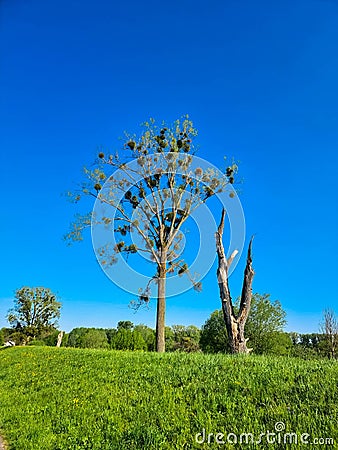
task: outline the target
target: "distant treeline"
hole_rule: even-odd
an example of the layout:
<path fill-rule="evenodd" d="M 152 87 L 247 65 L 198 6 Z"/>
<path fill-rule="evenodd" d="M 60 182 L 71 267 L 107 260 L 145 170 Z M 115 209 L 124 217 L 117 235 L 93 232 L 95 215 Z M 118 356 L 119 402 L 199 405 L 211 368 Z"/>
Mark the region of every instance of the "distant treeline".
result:
<path fill-rule="evenodd" d="M 88 328 L 84 327 L 74 328 L 71 332 L 64 335 L 62 342 L 62 347 L 122 350 L 132 350 L 155 351 L 155 330 L 143 324 L 134 325 L 131 321 L 120 321 L 116 328 L 105 329 L 101 328 Z M 317 358 L 329 356 L 328 344 L 326 335 L 317 333 L 308 334 L 277 332 L 268 332 L 255 336 L 248 336 L 254 353 L 262 354 L 285 355 L 306 358 Z M 213 353 L 229 352 L 226 336 L 223 329 L 211 329 L 205 324 L 201 329 L 193 325 L 188 326 L 176 325 L 166 327 L 166 351 L 198 352 Z M 31 341 L 28 345 L 39 345 L 56 346 L 59 330 L 54 330 L 48 334 Z M 15 332 L 12 328 L 1 328 L 0 333 L 0 345 L 9 340 L 13 340 L 18 345 L 22 344 L 19 332 Z"/>

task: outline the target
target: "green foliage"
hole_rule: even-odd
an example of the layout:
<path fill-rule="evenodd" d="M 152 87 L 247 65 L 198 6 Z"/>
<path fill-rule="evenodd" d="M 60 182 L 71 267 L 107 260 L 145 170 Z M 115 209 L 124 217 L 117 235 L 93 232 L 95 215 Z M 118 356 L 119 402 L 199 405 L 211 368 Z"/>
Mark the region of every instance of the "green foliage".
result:
<path fill-rule="evenodd" d="M 134 330 L 132 333 L 133 342 L 133 346 L 132 350 L 147 350 L 147 345 L 141 333 L 137 331 Z"/>
<path fill-rule="evenodd" d="M 82 348 L 99 348 L 103 349 L 105 348 L 109 348 L 108 338 L 105 329 L 89 328 L 81 327 L 73 329 L 69 334 L 67 342 L 67 346 L 71 347 Z"/>
<path fill-rule="evenodd" d="M 0 346 L 3 346 L 4 344 L 4 334 L 3 329 L 0 329 Z"/>
<path fill-rule="evenodd" d="M 133 331 L 130 329 L 120 328 L 114 336 L 113 335 L 111 346 L 112 349 L 121 350 L 147 350 L 147 346 L 145 341 L 143 338 L 141 333 L 137 331 Z"/>
<path fill-rule="evenodd" d="M 9 442 L 10 448 L 18 450 L 134 450 L 149 449 L 170 450 L 205 448 L 195 443 L 195 436 L 205 428 L 207 433 L 252 433 L 258 439 L 261 432 L 274 431 L 275 422 L 284 422 L 287 432 L 308 433 L 311 441 L 317 437 L 331 437 L 337 443 L 338 433 L 335 418 L 338 413 L 338 365 L 332 360 L 308 361 L 282 357 L 215 355 L 172 353 L 159 355 L 155 353 L 125 352 L 43 347 L 26 347 L 0 352 L 0 383 L 1 399 L 0 418 L 1 430 Z M 265 441 L 260 446 L 239 444 L 233 448 L 269 448 Z M 207 448 L 221 448 L 212 442 Z"/>
<path fill-rule="evenodd" d="M 289 333 L 293 344 L 291 352 L 291 356 L 299 357 L 305 359 L 328 357 L 330 356 L 330 349 L 328 345 L 327 338 L 325 334 L 313 333 L 309 334 Z"/>
<path fill-rule="evenodd" d="M 273 332 L 269 332 L 262 336 L 263 340 L 263 344 L 261 344 L 260 349 L 261 354 L 278 355 L 283 356 L 292 355 L 292 341 L 289 333 L 278 331 Z M 260 353 L 257 349 L 254 353 Z"/>
<path fill-rule="evenodd" d="M 258 354 L 277 354 L 274 345 L 280 346 L 282 341 L 278 341 L 278 337 L 282 339 L 282 335 L 276 335 L 275 332 L 281 332 L 286 323 L 286 314 L 282 307 L 281 303 L 277 300 L 272 302 L 270 298 L 270 294 L 265 294 L 261 295 L 256 293 L 252 297 L 251 307 L 248 319 L 245 328 L 245 334 L 249 339 L 248 346 L 253 348 L 253 351 Z"/>
<path fill-rule="evenodd" d="M 67 337 L 68 341 L 67 346 L 79 348 L 108 348 L 118 350 L 138 350 L 155 351 L 155 330 L 143 324 L 135 325 L 130 321 L 119 321 L 116 329 L 74 328 Z M 193 326 L 174 325 L 173 327 L 166 327 L 166 332 L 167 346 L 169 351 L 187 351 L 185 352 L 199 351 L 199 341 L 200 331 L 197 327 Z M 49 345 L 55 345 L 57 336 L 58 335 L 43 339 Z"/>
<path fill-rule="evenodd" d="M 175 340 L 175 336 L 174 332 L 171 327 L 167 326 L 165 328 L 165 341 L 166 351 L 172 351 L 174 350 Z"/>
<path fill-rule="evenodd" d="M 216 310 L 210 316 L 202 327 L 200 339 L 200 346 L 203 352 L 208 353 L 229 353 L 230 351 L 229 343 L 226 329 L 223 316 L 222 310 Z"/>
<path fill-rule="evenodd" d="M 107 336 L 104 330 L 94 329 L 90 329 L 82 336 L 80 348 L 87 348 L 100 349 L 109 348 Z"/>
<path fill-rule="evenodd" d="M 10 340 L 11 338 L 12 333 L 13 335 L 13 329 L 8 327 L 3 327 L 1 330 L 3 334 L 4 340 L 5 341 Z"/>
<path fill-rule="evenodd" d="M 134 324 L 130 321 L 119 321 L 117 325 L 117 330 L 125 329 L 128 330 L 132 330 L 134 328 Z"/>
<path fill-rule="evenodd" d="M 23 332 L 12 330 L 12 332 L 10 334 L 6 334 L 5 341 L 9 340 L 14 341 L 16 345 L 22 345 L 26 343 L 27 343 L 27 337 Z"/>
<path fill-rule="evenodd" d="M 35 339 L 31 341 L 30 341 L 28 345 L 31 346 L 46 346 L 46 343 L 42 340 Z"/>
<path fill-rule="evenodd" d="M 48 346 L 56 346 L 57 340 L 59 334 L 59 330 L 55 330 L 53 331 L 42 338 L 43 342 Z M 64 341 L 64 337 L 63 335 L 63 339 Z"/>
<path fill-rule="evenodd" d="M 174 325 L 171 327 L 165 327 L 165 332 L 166 350 L 171 352 L 175 351 L 194 352 L 200 351 L 199 341 L 200 339 L 200 329 L 193 325 L 186 326 L 184 325 Z"/>
<path fill-rule="evenodd" d="M 12 327 L 24 335 L 27 342 L 28 340 L 41 337 L 45 333 L 54 330 L 57 324 L 56 319 L 60 317 L 60 313 L 61 303 L 58 302 L 55 295 L 49 289 L 41 287 L 32 288 L 28 287 L 22 287 L 16 291 L 15 295 L 14 308 L 9 311 L 7 318 Z"/>
<path fill-rule="evenodd" d="M 147 349 L 149 351 L 155 351 L 155 330 L 154 330 L 147 326 L 143 324 L 139 324 L 134 327 L 134 332 L 138 332 L 142 337 L 145 343 L 146 343 Z"/>
<path fill-rule="evenodd" d="M 2 330 L 4 338 L 4 342 L 9 340 L 14 341 L 16 345 L 31 344 L 32 340 L 27 339 L 27 335 L 22 331 L 17 331 L 17 329 L 3 327 Z M 52 328 L 46 330 L 40 334 L 39 339 L 34 339 L 44 343 L 44 345 L 51 346 L 56 346 L 59 331 Z M 62 346 L 65 346 L 67 342 L 68 336 L 67 334 L 64 334 L 62 341 Z"/>
<path fill-rule="evenodd" d="M 85 333 L 90 329 L 82 327 L 81 327 L 79 328 L 75 328 L 69 333 L 67 346 L 71 347 L 80 348 L 81 346 L 82 339 Z"/>
<path fill-rule="evenodd" d="M 110 328 L 105 330 L 108 342 L 109 348 L 112 348 L 112 341 L 114 336 L 117 332 L 117 330 L 113 328 Z"/>
<path fill-rule="evenodd" d="M 286 355 L 291 351 L 292 341 L 282 330 L 286 322 L 285 318 L 286 314 L 279 301 L 271 302 L 269 294 L 260 295 L 256 293 L 252 297 L 251 307 L 248 319 L 245 328 L 245 336 L 249 339 L 248 346 L 253 348 L 254 353 L 259 354 Z M 225 323 L 222 311 L 218 310 L 213 312 L 202 328 L 200 343 L 201 349 L 206 353 L 230 352 Z M 238 301 L 235 306 L 238 311 Z"/>
<path fill-rule="evenodd" d="M 69 335 L 68 333 L 64 333 L 61 344 L 61 347 L 66 347 L 68 345 L 68 341 Z"/>
<path fill-rule="evenodd" d="M 171 327 L 174 334 L 174 341 L 172 346 L 172 350 L 175 350 L 189 352 L 194 352 L 199 350 L 200 330 L 196 326 L 192 325 L 188 326 L 180 325 L 174 325 Z"/>

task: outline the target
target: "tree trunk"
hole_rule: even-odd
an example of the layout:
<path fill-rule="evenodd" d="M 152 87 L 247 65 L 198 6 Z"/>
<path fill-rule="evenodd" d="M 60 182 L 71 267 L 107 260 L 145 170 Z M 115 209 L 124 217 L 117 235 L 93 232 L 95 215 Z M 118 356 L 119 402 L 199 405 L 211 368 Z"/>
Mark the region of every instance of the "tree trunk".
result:
<path fill-rule="evenodd" d="M 56 347 L 60 347 L 61 345 L 64 333 L 63 331 L 60 331 L 58 335 L 57 340 Z"/>
<path fill-rule="evenodd" d="M 223 314 L 228 336 L 230 347 L 233 354 L 240 353 L 248 354 L 252 350 L 246 346 L 248 339 L 245 339 L 244 330 L 250 309 L 252 293 L 252 282 L 254 274 L 252 267 L 252 261 L 251 252 L 253 236 L 251 239 L 249 245 L 241 297 L 239 313 L 236 315 L 234 311 L 232 300 L 228 283 L 228 270 L 233 260 L 237 253 L 237 249 L 233 252 L 229 259 L 226 258 L 222 241 L 224 226 L 225 211 L 223 208 L 221 221 L 216 234 L 216 246 L 218 257 L 218 263 L 217 276 L 219 287 Z"/>
<path fill-rule="evenodd" d="M 158 286 L 157 313 L 156 328 L 156 351 L 161 353 L 165 351 L 165 319 L 166 299 L 165 295 L 166 287 L 166 255 L 162 252 L 160 265 L 159 269 Z"/>

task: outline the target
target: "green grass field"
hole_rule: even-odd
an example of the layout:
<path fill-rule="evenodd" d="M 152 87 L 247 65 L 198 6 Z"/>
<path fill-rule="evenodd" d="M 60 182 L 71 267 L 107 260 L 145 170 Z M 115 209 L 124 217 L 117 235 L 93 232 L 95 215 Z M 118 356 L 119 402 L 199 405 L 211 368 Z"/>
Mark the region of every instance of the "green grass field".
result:
<path fill-rule="evenodd" d="M 338 448 L 338 365 L 330 361 L 308 361 L 293 359 L 250 356 L 246 357 L 174 353 L 161 355 L 152 353 L 87 350 L 64 348 L 21 347 L 0 351 L 0 428 L 11 450 L 143 449 L 266 448 Z M 282 443 L 268 444 L 264 436 L 261 444 L 232 444 L 243 433 L 252 433 L 256 441 L 261 433 L 274 432 L 277 421 L 285 423 L 285 430 L 270 439 L 280 439 Z M 309 433 L 308 442 L 318 438 L 334 438 L 335 445 L 283 445 L 284 433 L 300 434 Z M 224 433 L 218 439 L 226 443 L 216 444 L 214 435 L 209 437 L 210 443 L 196 443 L 196 434 L 204 430 L 208 433 Z M 204 435 L 199 435 L 197 440 L 202 441 Z"/>

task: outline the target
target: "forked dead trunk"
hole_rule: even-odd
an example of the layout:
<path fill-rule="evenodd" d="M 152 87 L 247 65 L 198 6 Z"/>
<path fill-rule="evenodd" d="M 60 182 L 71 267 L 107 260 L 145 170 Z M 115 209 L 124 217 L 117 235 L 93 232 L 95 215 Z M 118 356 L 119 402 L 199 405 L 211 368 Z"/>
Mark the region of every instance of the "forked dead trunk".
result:
<path fill-rule="evenodd" d="M 252 266 L 252 257 L 251 253 L 253 237 L 251 239 L 249 245 L 245 270 L 239 310 L 238 314 L 235 313 L 228 283 L 228 270 L 233 260 L 237 253 L 236 249 L 228 259 L 225 255 L 222 239 L 223 235 L 224 225 L 225 211 L 223 208 L 221 220 L 215 236 L 216 238 L 216 246 L 218 258 L 218 264 L 217 275 L 223 314 L 228 336 L 230 346 L 232 353 L 248 353 L 253 349 L 247 348 L 247 340 L 244 334 L 244 330 L 250 309 L 252 294 L 252 282 L 254 274 Z"/>

